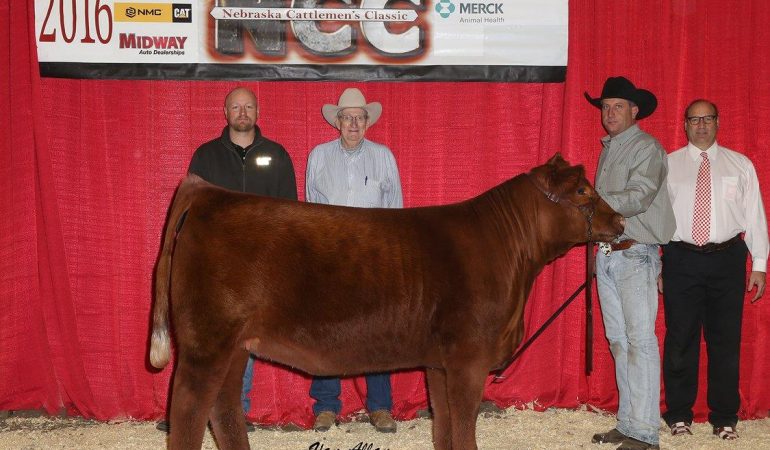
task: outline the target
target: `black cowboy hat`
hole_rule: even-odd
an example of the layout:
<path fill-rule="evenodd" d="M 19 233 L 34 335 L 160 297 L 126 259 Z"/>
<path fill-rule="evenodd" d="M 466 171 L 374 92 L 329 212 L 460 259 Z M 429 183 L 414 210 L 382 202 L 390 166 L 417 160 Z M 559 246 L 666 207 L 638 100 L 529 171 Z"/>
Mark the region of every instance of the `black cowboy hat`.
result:
<path fill-rule="evenodd" d="M 608 78 L 605 82 L 602 91 L 601 96 L 597 98 L 591 98 L 587 92 L 584 93 L 585 98 L 593 105 L 601 109 L 602 100 L 608 98 L 619 98 L 628 100 L 636 104 L 638 108 L 637 120 L 650 116 L 655 110 L 657 106 L 657 100 L 654 94 L 647 90 L 643 89 L 637 89 L 631 81 L 621 76 Z"/>

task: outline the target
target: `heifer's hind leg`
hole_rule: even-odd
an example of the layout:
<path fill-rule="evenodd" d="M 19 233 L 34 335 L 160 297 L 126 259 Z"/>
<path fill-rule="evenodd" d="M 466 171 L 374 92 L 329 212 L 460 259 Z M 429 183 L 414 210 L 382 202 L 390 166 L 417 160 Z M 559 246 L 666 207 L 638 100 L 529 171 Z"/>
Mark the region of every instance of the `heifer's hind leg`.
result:
<path fill-rule="evenodd" d="M 205 363 L 185 357 L 181 349 L 174 376 L 171 398 L 171 408 L 169 416 L 170 432 L 168 443 L 168 450 L 184 450 L 201 448 L 209 413 L 219 390 L 222 381 L 224 364 Z"/>
<path fill-rule="evenodd" d="M 248 352 L 238 349 L 234 354 L 221 388 L 215 401 L 210 418 L 212 427 L 219 449 L 224 450 L 246 450 L 250 449 L 240 398 L 244 371 L 248 357 Z"/>
<path fill-rule="evenodd" d="M 451 431 L 451 424 L 449 406 L 447 400 L 447 392 L 446 375 L 443 369 L 437 369 L 425 368 L 426 376 L 429 394 L 429 398 L 432 411 L 432 438 L 435 450 L 452 450 Z"/>
<path fill-rule="evenodd" d="M 451 441 L 453 449 L 476 450 L 476 422 L 483 392 L 484 384 L 488 371 L 487 366 L 481 365 L 477 362 L 459 359 L 455 359 L 446 370 L 447 390 L 447 400 L 451 422 Z"/>

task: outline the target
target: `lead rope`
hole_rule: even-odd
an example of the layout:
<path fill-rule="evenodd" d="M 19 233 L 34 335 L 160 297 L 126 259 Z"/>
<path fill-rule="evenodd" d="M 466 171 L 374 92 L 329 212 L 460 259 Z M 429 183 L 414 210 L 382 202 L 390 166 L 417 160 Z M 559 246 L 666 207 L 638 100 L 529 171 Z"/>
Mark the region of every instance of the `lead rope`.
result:
<path fill-rule="evenodd" d="M 586 320 L 585 343 L 585 375 L 590 377 L 592 370 L 593 350 L 592 352 L 593 332 L 592 295 L 592 284 L 595 266 L 595 255 L 593 241 L 586 242 L 586 279 L 585 283 L 586 291 L 585 295 L 586 303 Z"/>
<path fill-rule="evenodd" d="M 545 330 L 569 305 L 580 293 L 583 290 L 587 288 L 586 293 L 586 340 L 585 344 L 586 356 L 586 365 L 585 372 L 586 376 L 590 375 L 592 370 L 592 351 L 593 329 L 592 304 L 591 288 L 594 271 L 594 260 L 593 243 L 589 241 L 586 245 L 586 280 L 548 319 L 524 344 L 520 346 L 514 354 L 499 368 L 492 371 L 494 376 L 492 383 L 499 383 L 506 378 L 502 374 Z"/>

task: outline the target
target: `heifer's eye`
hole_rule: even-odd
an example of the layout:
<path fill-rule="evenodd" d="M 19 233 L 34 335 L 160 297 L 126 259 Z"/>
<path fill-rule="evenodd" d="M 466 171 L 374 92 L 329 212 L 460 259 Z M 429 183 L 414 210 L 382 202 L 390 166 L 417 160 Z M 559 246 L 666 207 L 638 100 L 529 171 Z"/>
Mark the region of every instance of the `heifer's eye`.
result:
<path fill-rule="evenodd" d="M 578 189 L 577 193 L 580 195 L 585 195 L 586 193 L 586 189 L 583 187 L 582 187 Z"/>

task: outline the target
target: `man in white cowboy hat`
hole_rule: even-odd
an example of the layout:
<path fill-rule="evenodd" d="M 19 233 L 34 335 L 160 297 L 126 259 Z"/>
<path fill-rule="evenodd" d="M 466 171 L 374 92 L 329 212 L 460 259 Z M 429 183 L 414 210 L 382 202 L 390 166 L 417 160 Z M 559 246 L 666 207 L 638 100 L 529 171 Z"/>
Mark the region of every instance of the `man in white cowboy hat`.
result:
<path fill-rule="evenodd" d="M 639 128 L 635 121 L 653 114 L 658 102 L 651 92 L 637 88 L 625 77 L 611 77 L 606 80 L 600 98 L 592 98 L 586 93 L 587 100 L 601 110 L 602 125 L 609 135 L 602 138 L 603 149 L 600 155 L 595 184 L 597 192 L 613 209 L 625 217 L 625 231 L 617 242 L 601 243 L 596 262 L 597 287 L 606 334 L 615 363 L 619 400 L 616 427 L 610 431 L 595 434 L 591 442 L 620 444 L 618 450 L 659 449 L 660 405 L 660 357 L 655 329 L 658 304 L 657 280 L 661 270 L 660 245 L 668 243 L 675 231 L 675 220 L 666 185 L 667 169 L 667 153 L 656 139 Z"/>
<path fill-rule="evenodd" d="M 367 140 L 365 134 L 368 128 L 376 123 L 383 111 L 379 102 L 367 103 L 360 89 L 348 88 L 341 95 L 337 105 L 327 104 L 323 106 L 322 113 L 327 122 L 339 130 L 340 138 L 316 146 L 309 154 L 306 175 L 306 202 L 358 207 L 383 208 L 401 208 L 403 204 L 400 178 L 394 156 L 386 146 Z M 396 432 L 396 424 L 391 415 L 392 406 L 390 378 L 389 373 L 367 374 L 367 407 L 371 421 L 378 432 Z M 315 377 L 310 388 L 310 396 L 316 400 L 313 410 L 316 417 L 313 428 L 317 431 L 325 431 L 335 424 L 342 405 L 339 399 L 341 386 L 339 378 L 327 377 Z"/>

